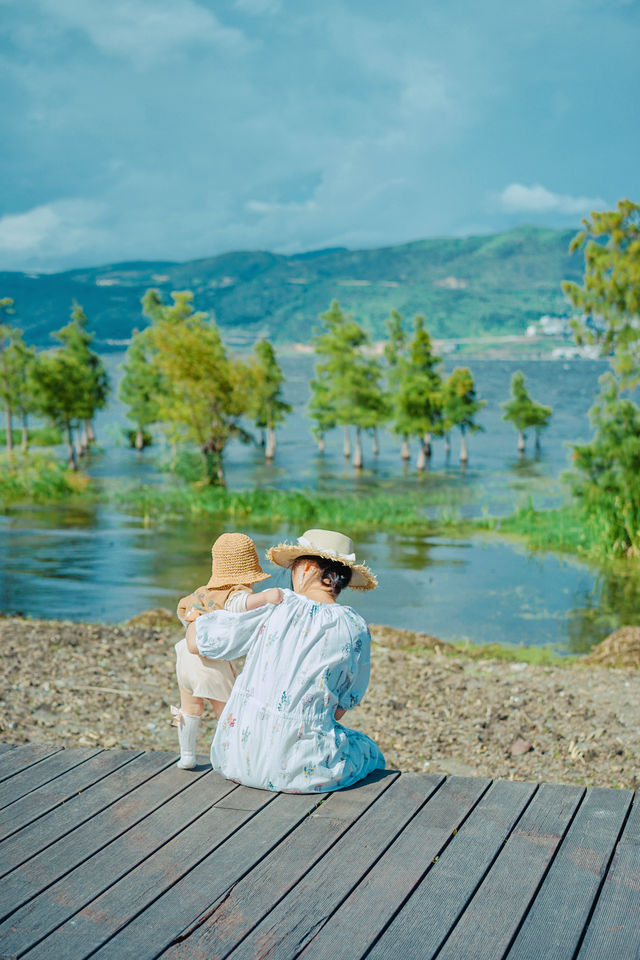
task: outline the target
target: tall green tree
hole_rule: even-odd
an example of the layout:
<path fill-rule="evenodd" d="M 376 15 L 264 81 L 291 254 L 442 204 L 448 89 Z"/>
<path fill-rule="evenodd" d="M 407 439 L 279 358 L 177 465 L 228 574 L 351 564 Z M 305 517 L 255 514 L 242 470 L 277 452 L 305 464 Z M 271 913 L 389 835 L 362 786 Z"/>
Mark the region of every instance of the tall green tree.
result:
<path fill-rule="evenodd" d="M 547 427 L 552 414 L 552 408 L 541 405 L 532 400 L 527 390 L 524 376 L 521 371 L 515 371 L 511 379 L 511 396 L 510 400 L 502 404 L 504 412 L 502 420 L 512 422 L 518 433 L 518 450 L 522 455 L 525 449 L 527 431 L 534 428 L 536 439 L 536 449 L 539 445 L 539 436 L 542 429 Z"/>
<path fill-rule="evenodd" d="M 475 422 L 476 415 L 487 403 L 476 398 L 475 385 L 471 371 L 467 368 L 455 368 L 445 382 L 443 386 L 442 423 L 447 445 L 450 431 L 457 427 L 460 431 L 461 436 L 460 461 L 465 465 L 468 459 L 468 452 L 466 438 L 467 432 L 474 433 L 485 429 Z"/>
<path fill-rule="evenodd" d="M 91 347 L 95 335 L 89 331 L 87 318 L 81 306 L 74 302 L 70 323 L 54 334 L 68 352 L 77 362 L 84 374 L 82 390 L 80 419 L 81 423 L 80 452 L 84 453 L 95 439 L 93 423 L 96 412 L 106 406 L 110 390 L 110 385 L 105 366 L 101 358 Z"/>
<path fill-rule="evenodd" d="M 398 386 L 392 395 L 393 415 L 392 428 L 395 433 L 406 438 L 418 438 L 419 449 L 416 467 L 422 472 L 426 465 L 425 437 L 441 430 L 442 418 L 442 382 L 439 370 L 441 358 L 434 354 L 431 338 L 426 329 L 424 316 L 419 315 L 414 318 L 414 334 L 407 347 L 406 356 L 401 358 L 398 364 Z"/>
<path fill-rule="evenodd" d="M 134 330 L 122 369 L 124 373 L 119 389 L 119 398 L 128 408 L 127 416 L 134 424 L 132 443 L 136 450 L 141 451 L 145 444 L 146 429 L 159 420 L 159 401 L 163 388 L 163 378 L 150 356 L 151 348 L 147 331 Z"/>
<path fill-rule="evenodd" d="M 379 361 L 365 352 L 370 345 L 368 335 L 352 317 L 345 316 L 337 300 L 333 300 L 329 310 L 321 318 L 324 322 L 324 330 L 313 339 L 318 360 L 311 386 L 312 396 L 309 408 L 311 416 L 316 420 L 316 431 L 323 432 L 331 423 L 344 428 L 344 454 L 347 459 L 351 456 L 349 427 L 355 427 L 355 443 L 354 466 L 359 469 L 362 465 L 362 453 L 361 434 L 363 430 L 374 431 L 388 416 L 387 405 L 381 385 L 381 367 Z"/>
<path fill-rule="evenodd" d="M 239 421 L 249 408 L 251 376 L 248 366 L 231 358 L 224 346 L 216 323 L 207 313 L 193 312 L 193 295 L 190 291 L 172 292 L 172 304 L 164 304 L 158 290 L 148 290 L 143 300 L 143 312 L 153 321 L 148 329 L 151 362 L 163 380 L 163 393 L 158 399 L 159 420 L 170 443 L 195 442 L 201 452 L 208 482 L 215 485 L 224 485 L 223 452 L 231 436 L 245 436 Z"/>
<path fill-rule="evenodd" d="M 37 411 L 64 433 L 67 442 L 69 465 L 75 472 L 78 468 L 74 433 L 81 424 L 87 409 L 85 392 L 87 384 L 86 372 L 71 351 L 64 347 L 60 347 L 54 350 L 39 354 L 36 359 L 34 381 L 37 385 L 37 391 L 34 399 Z"/>
<path fill-rule="evenodd" d="M 252 393 L 250 401 L 249 415 L 261 431 L 266 431 L 265 456 L 268 460 L 274 459 L 276 447 L 276 426 L 282 423 L 292 408 L 282 397 L 282 387 L 284 376 L 277 360 L 274 349 L 269 341 L 262 339 L 255 345 L 253 361 L 251 366 L 252 376 Z"/>
<path fill-rule="evenodd" d="M 384 349 L 386 379 L 389 392 L 389 402 L 392 419 L 394 415 L 394 405 L 401 383 L 404 369 L 403 365 L 406 361 L 406 351 L 408 340 L 406 331 L 403 324 L 403 316 L 396 310 L 392 310 L 387 324 L 388 337 Z M 404 434 L 401 450 L 401 458 L 406 461 L 410 459 L 409 438 Z"/>
<path fill-rule="evenodd" d="M 600 394 L 590 414 L 595 433 L 591 443 L 574 446 L 574 472 L 570 475 L 573 491 L 584 512 L 585 520 L 607 554 L 640 557 L 640 409 L 630 393 L 640 382 L 640 206 L 626 199 L 619 202 L 615 210 L 592 214 L 582 221 L 583 228 L 572 241 L 571 250 L 584 249 L 585 269 L 582 285 L 567 282 L 562 286 L 572 305 L 581 312 L 574 322 L 574 333 L 578 344 L 588 341 L 601 344 L 603 352 L 609 355 L 612 372 L 602 377 Z"/>
<path fill-rule="evenodd" d="M 7 452 L 11 457 L 13 450 L 12 420 L 13 414 L 13 403 L 16 386 L 14 369 L 9 351 L 18 331 L 7 323 L 3 321 L 0 325 L 0 397 L 3 401 L 5 412 L 5 419 Z M 14 302 L 12 298 L 6 297 L 0 299 L 0 320 L 13 313 Z"/>
<path fill-rule="evenodd" d="M 585 268 L 583 284 L 564 282 L 563 289 L 569 300 L 581 313 L 574 321 L 574 331 L 578 344 L 587 341 L 601 343 L 604 352 L 610 355 L 613 369 L 623 389 L 632 387 L 640 382 L 640 206 L 626 199 L 619 202 L 615 211 L 595 212 L 583 220 L 583 228 L 572 241 L 570 251 L 584 250 Z"/>

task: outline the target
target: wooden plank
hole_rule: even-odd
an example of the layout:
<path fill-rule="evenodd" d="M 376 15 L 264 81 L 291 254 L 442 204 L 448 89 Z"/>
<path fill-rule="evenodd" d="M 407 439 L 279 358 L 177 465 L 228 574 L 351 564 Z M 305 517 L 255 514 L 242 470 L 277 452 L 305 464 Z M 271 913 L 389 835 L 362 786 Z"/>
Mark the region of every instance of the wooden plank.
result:
<path fill-rule="evenodd" d="M 602 788 L 590 788 L 585 797 L 508 955 L 509 960 L 541 960 L 564 960 L 575 955 L 609 863 L 633 796 L 631 791 Z"/>
<path fill-rule="evenodd" d="M 388 924 L 445 846 L 492 782 L 487 779 L 450 777 L 404 829 L 386 852 L 315 935 L 300 955 L 305 960 L 350 960 L 364 955 Z"/>
<path fill-rule="evenodd" d="M 258 955 L 265 960 L 284 960 L 295 957 L 312 938 L 320 925 L 333 913 L 362 877 L 379 858 L 445 778 L 432 775 L 405 774 L 400 777 L 311 868 L 304 872 L 297 883 L 250 932 L 240 944 L 227 955 L 234 960 L 241 960 Z M 264 896 L 262 883 L 269 886 L 278 882 L 278 862 L 263 876 L 249 877 L 252 882 L 243 913 L 249 916 L 254 901 L 260 903 Z M 290 864 L 285 860 L 285 870 Z"/>
<path fill-rule="evenodd" d="M 295 885 L 352 826 L 378 799 L 385 789 L 391 790 L 394 777 L 379 778 L 361 787 L 334 793 L 249 872 L 228 890 L 222 898 L 190 927 L 183 931 L 177 940 L 162 956 L 184 960 L 205 955 L 210 959 L 225 956 Z M 441 778 L 431 777 L 429 784 L 422 782 L 413 791 L 410 784 L 404 790 L 410 804 L 423 803 L 429 792 L 436 788 Z"/>
<path fill-rule="evenodd" d="M 191 782 L 191 786 L 161 806 L 140 822 L 23 906 L 0 925 L 0 953 L 10 955 L 23 953 L 37 945 L 40 941 L 181 831 L 191 824 L 218 799 L 236 786 L 213 773 L 204 774 L 203 783 Z M 179 778 L 180 772 L 176 770 L 174 776 Z"/>
<path fill-rule="evenodd" d="M 536 789 L 536 784 L 512 781 L 496 781 L 485 794 L 395 918 L 374 946 L 367 959 L 375 959 L 419 956 L 423 960 L 429 960 L 434 957 L 503 846 L 512 829 L 531 799 Z"/>
<path fill-rule="evenodd" d="M 124 954 L 133 955 L 139 960 L 156 956 L 193 925 L 206 920 L 212 909 L 229 894 L 235 884 L 275 848 L 322 802 L 320 810 L 324 810 L 337 794 L 328 799 L 319 794 L 280 794 L 241 829 L 228 840 L 95 954 L 103 960 L 110 958 L 120 959 Z M 362 789 L 370 799 L 395 778 L 381 771 L 373 775 Z M 339 801 L 336 807 L 338 815 L 346 813 L 347 804 L 361 803 L 355 790 L 350 792 L 350 799 Z"/>
<path fill-rule="evenodd" d="M 0 816 L 0 839 L 4 840 L 19 830 L 76 795 L 124 764 L 139 755 L 140 751 L 103 751 L 67 771 L 63 774 L 17 800 L 12 804 L 5 808 Z"/>
<path fill-rule="evenodd" d="M 144 753 L 120 767 L 108 776 L 100 780 L 89 789 L 79 794 L 22 829 L 0 844 L 0 878 L 8 873 L 100 812 L 164 769 L 175 764 L 175 755 L 162 753 Z M 116 754 L 126 755 L 124 751 L 110 751 Z"/>
<path fill-rule="evenodd" d="M 61 750 L 17 773 L 0 787 L 0 809 L 6 808 L 10 804 L 47 783 L 100 752 L 100 748 L 84 748 L 69 750 Z"/>
<path fill-rule="evenodd" d="M 615 851 L 612 862 L 578 956 L 578 960 L 602 960 L 606 957 L 613 957 L 617 960 L 637 960 L 640 956 L 640 795 L 636 794 L 633 807 Z"/>
<path fill-rule="evenodd" d="M 503 957 L 509 947 L 584 794 L 584 789 L 580 787 L 542 784 L 523 814 L 497 859 L 438 955 L 438 960 L 496 960 Z"/>
<path fill-rule="evenodd" d="M 173 765 L 170 769 L 166 769 L 141 785 L 66 836 L 33 857 L 4 879 L 0 887 L 0 919 L 3 920 L 46 888 L 86 861 L 175 796 L 188 789 L 202 777 L 206 775 L 206 771 L 177 771 Z"/>
<path fill-rule="evenodd" d="M 29 960 L 72 960 L 85 957 L 102 945 L 198 864 L 261 809 L 276 798 L 274 793 L 240 787 L 206 812 L 132 871 L 77 913 L 28 953 Z M 130 952 L 132 948 L 125 933 L 126 946 L 119 948 Z M 223 804 L 226 799 L 237 801 L 233 807 Z"/>
<path fill-rule="evenodd" d="M 61 751 L 62 747 L 54 745 L 39 745 L 27 744 L 14 747 L 0 758 L 0 781 L 5 781 L 21 771 L 45 758 Z"/>
<path fill-rule="evenodd" d="M 0 756 L 15 749 L 17 745 L 16 744 L 6 743 L 0 743 Z"/>

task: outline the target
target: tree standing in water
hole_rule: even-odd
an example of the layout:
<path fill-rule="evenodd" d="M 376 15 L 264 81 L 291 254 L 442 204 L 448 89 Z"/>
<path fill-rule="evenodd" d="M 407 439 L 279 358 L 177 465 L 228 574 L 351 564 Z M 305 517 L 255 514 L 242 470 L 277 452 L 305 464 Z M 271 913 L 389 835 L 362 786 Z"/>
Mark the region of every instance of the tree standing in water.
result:
<path fill-rule="evenodd" d="M 315 376 L 311 383 L 312 396 L 309 406 L 310 414 L 316 422 L 315 434 L 322 436 L 333 424 L 344 428 L 344 454 L 347 459 L 351 457 L 350 426 L 355 427 L 354 468 L 359 469 L 362 465 L 361 430 L 374 430 L 387 418 L 387 407 L 380 384 L 381 370 L 379 362 L 373 357 L 366 356 L 363 351 L 369 344 L 369 336 L 351 317 L 345 316 L 337 300 L 333 300 L 329 310 L 322 317 L 326 329 L 313 339 L 318 360 L 315 369 Z"/>
<path fill-rule="evenodd" d="M 193 294 L 189 291 L 171 293 L 173 304 L 165 305 L 157 290 L 149 289 L 143 299 L 143 311 L 153 322 L 147 330 L 150 350 L 150 360 L 162 380 L 163 390 L 158 399 L 158 418 L 170 444 L 175 445 L 182 441 L 192 441 L 198 445 L 203 458 L 207 481 L 213 485 L 224 485 L 223 456 L 225 447 L 231 436 L 244 436 L 239 420 L 249 407 L 249 392 L 246 385 L 252 380 L 247 366 L 229 357 L 215 321 L 205 313 L 192 311 Z"/>
<path fill-rule="evenodd" d="M 460 430 L 461 436 L 460 460 L 463 465 L 468 461 L 468 455 L 466 436 L 467 432 L 474 433 L 485 429 L 476 423 L 474 419 L 477 413 L 485 406 L 487 402 L 476 399 L 474 380 L 469 368 L 455 368 L 444 384 L 443 391 L 443 421 L 442 426 L 445 436 L 445 442 L 449 445 L 449 432 L 456 427 Z"/>
<path fill-rule="evenodd" d="M 440 358 L 433 353 L 431 339 L 425 327 L 425 318 L 420 315 L 414 318 L 414 334 L 407 348 L 406 355 L 398 361 L 397 378 L 398 387 L 392 397 L 393 409 L 393 432 L 406 438 L 417 437 L 419 444 L 419 450 L 416 466 L 419 471 L 423 471 L 426 466 L 425 438 L 441 428 L 442 418 L 442 382 L 437 368 L 441 362 Z"/>
<path fill-rule="evenodd" d="M 397 310 L 392 310 L 387 324 L 388 338 L 384 348 L 384 353 L 386 364 L 386 378 L 390 396 L 390 416 L 395 420 L 395 402 L 401 383 L 404 365 L 406 358 L 407 335 L 404 328 L 402 315 Z M 406 461 L 410 459 L 410 453 L 408 439 L 408 435 L 404 433 L 401 451 L 401 458 Z"/>
<path fill-rule="evenodd" d="M 148 332 L 134 330 L 132 340 L 123 366 L 124 374 L 119 387 L 119 399 L 129 407 L 127 416 L 136 427 L 131 433 L 131 441 L 136 450 L 141 451 L 150 439 L 147 428 L 159 420 L 159 398 L 162 392 L 163 378 L 150 359 L 150 346 Z"/>
<path fill-rule="evenodd" d="M 539 437 L 541 430 L 547 427 L 552 414 L 552 408 L 541 405 L 532 400 L 526 388 L 524 376 L 521 371 L 515 371 L 511 379 L 511 399 L 502 404 L 504 411 L 503 420 L 512 422 L 518 433 L 518 449 L 521 455 L 525 454 L 526 432 L 532 428 L 535 430 L 536 440 L 536 449 L 539 449 Z"/>
<path fill-rule="evenodd" d="M 292 407 L 282 397 L 282 387 L 284 376 L 278 364 L 273 346 L 266 339 L 262 339 L 254 346 L 254 356 L 251 366 L 251 371 L 253 380 L 251 404 L 249 414 L 259 429 L 266 432 L 265 456 L 268 461 L 275 457 L 276 443 L 275 429 L 291 411 Z"/>
<path fill-rule="evenodd" d="M 97 411 L 105 407 L 110 390 L 109 381 L 103 361 L 91 347 L 94 335 L 87 330 L 87 318 L 81 306 L 74 302 L 71 315 L 71 322 L 53 335 L 59 340 L 70 356 L 74 358 L 84 374 L 84 380 L 79 418 L 82 426 L 79 448 L 80 455 L 84 454 L 95 439 L 93 420 Z"/>

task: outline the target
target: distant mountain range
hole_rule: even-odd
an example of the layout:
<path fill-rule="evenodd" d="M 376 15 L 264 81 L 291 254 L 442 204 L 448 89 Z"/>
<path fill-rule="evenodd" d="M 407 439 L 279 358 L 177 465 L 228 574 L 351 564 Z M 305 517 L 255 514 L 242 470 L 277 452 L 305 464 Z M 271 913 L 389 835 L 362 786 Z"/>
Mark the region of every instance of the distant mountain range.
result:
<path fill-rule="evenodd" d="M 17 310 L 12 321 L 23 328 L 27 341 L 41 347 L 51 345 L 50 333 L 67 322 L 73 300 L 83 305 L 95 334 L 98 349 L 114 349 L 147 322 L 141 316 L 140 301 L 147 287 L 156 287 L 168 298 L 171 290 L 193 290 L 195 308 L 213 312 L 229 343 L 240 348 L 265 335 L 278 344 L 309 341 L 319 318 L 334 297 L 367 328 L 374 340 L 383 337 L 389 311 L 397 308 L 408 320 L 417 313 L 425 314 L 429 331 L 437 338 L 523 333 L 527 325 L 544 314 L 565 315 L 570 312 L 561 290 L 562 279 L 580 279 L 583 272 L 583 255 L 569 255 L 568 248 L 575 231 L 521 227 L 505 233 L 465 238 L 431 239 L 383 248 L 353 251 L 341 247 L 287 257 L 267 252 L 236 252 L 188 262 L 129 262 L 51 274 L 0 273 L 0 295 L 13 297 Z"/>

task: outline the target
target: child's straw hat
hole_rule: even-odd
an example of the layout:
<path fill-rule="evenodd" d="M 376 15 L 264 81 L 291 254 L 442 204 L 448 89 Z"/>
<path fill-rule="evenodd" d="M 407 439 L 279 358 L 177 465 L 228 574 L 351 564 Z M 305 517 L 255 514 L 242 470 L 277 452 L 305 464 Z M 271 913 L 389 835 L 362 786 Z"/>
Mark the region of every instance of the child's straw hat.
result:
<path fill-rule="evenodd" d="M 237 584 L 247 585 L 267 579 L 270 575 L 266 573 L 261 569 L 255 545 L 251 538 L 241 533 L 225 533 L 216 540 L 212 548 L 212 575 L 206 586 L 213 588 L 218 588 L 230 586 Z"/>
<path fill-rule="evenodd" d="M 296 544 L 282 543 L 267 550 L 267 558 L 276 565 L 290 568 L 299 556 L 315 556 L 337 561 L 353 570 L 349 586 L 361 590 L 374 589 L 377 585 L 377 578 L 367 566 L 356 563 L 354 542 L 348 537 L 338 532 L 319 529 L 306 530 Z"/>

